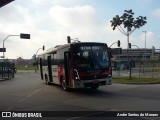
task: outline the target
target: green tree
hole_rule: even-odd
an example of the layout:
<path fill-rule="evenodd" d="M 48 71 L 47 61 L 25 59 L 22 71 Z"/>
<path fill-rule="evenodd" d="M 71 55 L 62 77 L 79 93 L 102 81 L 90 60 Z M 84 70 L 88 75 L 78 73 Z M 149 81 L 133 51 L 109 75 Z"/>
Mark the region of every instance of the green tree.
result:
<path fill-rule="evenodd" d="M 31 59 L 33 67 L 34 65 L 36 69 L 37 66 L 38 68 L 38 57 L 37 59 L 36 54 L 34 54 Z"/>
<path fill-rule="evenodd" d="M 111 22 L 111 26 L 113 29 L 114 31 L 117 27 L 119 31 L 123 34 L 127 36 L 127 49 L 129 49 L 129 36 L 137 29 L 138 29 L 147 23 L 147 18 L 142 16 L 137 17 L 136 19 L 133 17 L 134 13 L 132 10 L 132 9 L 130 10 L 124 10 L 124 14 L 121 16 L 117 15 L 114 17 L 113 18 L 110 22 Z M 131 68 L 129 64 L 130 72 L 130 79 L 131 77 Z M 129 62 L 129 56 L 128 58 L 128 64 Z"/>
<path fill-rule="evenodd" d="M 125 10 L 123 15 L 122 16 L 116 15 L 116 16 L 112 18 L 114 19 L 110 21 L 111 23 L 111 28 L 112 26 L 114 31 L 117 27 L 118 29 L 118 30 L 129 38 L 129 34 L 130 36 L 138 27 L 138 29 L 147 23 L 146 21 L 147 19 L 146 17 L 140 16 L 135 19 L 134 20 L 133 14 L 134 16 L 134 12 L 131 10 Z M 129 44 L 129 39 L 127 39 L 128 41 Z"/>

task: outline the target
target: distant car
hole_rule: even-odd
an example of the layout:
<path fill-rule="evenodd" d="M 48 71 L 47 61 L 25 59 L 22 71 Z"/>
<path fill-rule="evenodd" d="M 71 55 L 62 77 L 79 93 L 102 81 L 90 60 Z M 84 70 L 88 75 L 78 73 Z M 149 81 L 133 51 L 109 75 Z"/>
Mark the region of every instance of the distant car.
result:
<path fill-rule="evenodd" d="M 135 66 L 135 61 L 130 61 L 129 64 L 128 65 L 128 61 L 122 60 L 118 60 L 116 61 L 112 61 L 113 67 L 112 65 L 113 70 L 128 70 L 129 69 L 129 65 L 130 63 L 131 68 L 134 68 Z"/>
<path fill-rule="evenodd" d="M 121 64 L 120 66 L 120 70 L 128 70 L 129 69 L 129 65 L 127 64 Z"/>

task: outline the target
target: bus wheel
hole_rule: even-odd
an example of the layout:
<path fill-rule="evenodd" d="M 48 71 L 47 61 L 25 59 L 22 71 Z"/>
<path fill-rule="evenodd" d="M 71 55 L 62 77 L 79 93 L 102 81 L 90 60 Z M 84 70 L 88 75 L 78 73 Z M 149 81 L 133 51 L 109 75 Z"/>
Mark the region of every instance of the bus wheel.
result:
<path fill-rule="evenodd" d="M 98 89 L 99 86 L 97 85 L 95 86 L 91 86 L 91 89 Z"/>
<path fill-rule="evenodd" d="M 61 83 L 62 89 L 66 91 L 68 90 L 68 88 L 66 84 L 65 79 L 64 81 L 62 77 Z"/>
<path fill-rule="evenodd" d="M 47 85 L 50 85 L 50 81 L 49 83 L 48 78 L 46 74 L 45 76 L 45 80 Z"/>

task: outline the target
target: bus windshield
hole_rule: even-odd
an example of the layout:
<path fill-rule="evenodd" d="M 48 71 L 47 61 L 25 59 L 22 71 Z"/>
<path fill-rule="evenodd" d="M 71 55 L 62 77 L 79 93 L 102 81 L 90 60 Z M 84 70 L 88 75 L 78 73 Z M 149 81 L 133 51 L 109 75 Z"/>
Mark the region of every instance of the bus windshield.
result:
<path fill-rule="evenodd" d="M 80 47 L 82 48 L 78 50 L 78 51 L 74 53 L 75 63 L 76 68 L 78 68 L 81 72 L 81 70 L 84 71 L 90 71 L 101 70 L 108 69 L 108 68 L 110 65 L 110 61 L 107 49 L 105 48 L 107 47 L 91 46 L 93 47 L 89 46 L 91 47 Z"/>

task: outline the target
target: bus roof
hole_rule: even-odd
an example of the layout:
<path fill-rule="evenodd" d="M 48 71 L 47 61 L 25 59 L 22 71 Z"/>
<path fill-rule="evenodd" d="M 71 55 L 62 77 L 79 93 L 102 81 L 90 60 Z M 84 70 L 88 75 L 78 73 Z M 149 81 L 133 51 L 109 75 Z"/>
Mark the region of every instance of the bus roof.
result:
<path fill-rule="evenodd" d="M 77 45 L 90 44 L 101 44 L 108 45 L 106 43 L 94 42 L 74 42 L 70 43 L 62 45 L 58 45 L 47 50 L 41 54 L 38 55 L 49 54 L 60 49 L 61 49 L 72 46 Z"/>

